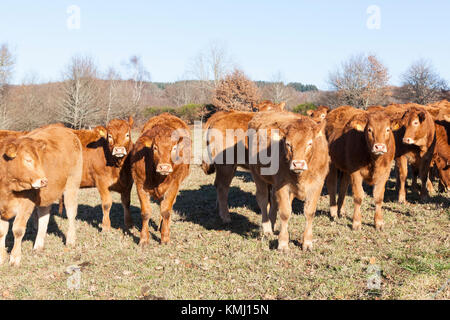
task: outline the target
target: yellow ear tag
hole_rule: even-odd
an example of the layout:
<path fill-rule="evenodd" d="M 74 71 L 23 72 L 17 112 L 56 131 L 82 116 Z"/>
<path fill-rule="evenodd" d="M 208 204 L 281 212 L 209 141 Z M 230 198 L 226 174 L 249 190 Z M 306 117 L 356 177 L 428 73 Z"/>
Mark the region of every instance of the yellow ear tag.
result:
<path fill-rule="evenodd" d="M 16 152 L 8 151 L 7 150 L 6 154 L 9 158 L 13 159 L 17 156 Z"/>
<path fill-rule="evenodd" d="M 149 141 L 147 141 L 144 143 L 145 147 L 150 148 L 151 146 L 151 142 Z"/>
<path fill-rule="evenodd" d="M 393 130 L 397 130 L 399 128 L 399 124 L 397 123 L 395 123 L 392 127 Z"/>
<path fill-rule="evenodd" d="M 99 130 L 99 132 L 100 136 L 105 137 L 106 135 L 106 134 L 103 130 Z"/>
<path fill-rule="evenodd" d="M 358 131 L 362 131 L 365 129 L 360 125 L 362 124 L 356 124 L 356 130 Z"/>

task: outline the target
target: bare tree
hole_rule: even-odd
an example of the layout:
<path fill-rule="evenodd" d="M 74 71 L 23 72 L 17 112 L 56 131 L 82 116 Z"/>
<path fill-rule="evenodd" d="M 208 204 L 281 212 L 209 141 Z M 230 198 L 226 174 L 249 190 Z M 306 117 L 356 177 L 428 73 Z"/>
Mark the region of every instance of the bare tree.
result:
<path fill-rule="evenodd" d="M 8 87 L 9 83 L 11 79 L 15 63 L 15 59 L 13 55 L 9 49 L 7 44 L 2 44 L 0 47 L 0 128 L 7 129 L 10 123 L 10 119 L 8 119 L 8 105 L 6 99 Z"/>
<path fill-rule="evenodd" d="M 341 68 L 329 74 L 329 82 L 333 90 L 336 90 L 336 96 L 339 100 L 338 104 L 346 104 L 361 108 L 366 108 L 372 104 L 382 104 L 391 92 L 387 88 L 389 77 L 388 71 L 375 56 L 361 54 L 353 57 L 342 63 Z"/>
<path fill-rule="evenodd" d="M 128 71 L 130 76 L 129 84 L 131 88 L 131 99 L 129 109 L 129 111 L 135 115 L 140 112 L 140 106 L 143 95 L 146 82 L 150 81 L 150 74 L 145 68 L 141 57 L 135 55 L 131 56 L 127 64 Z"/>
<path fill-rule="evenodd" d="M 255 83 L 248 79 L 242 71 L 235 69 L 233 73 L 229 74 L 224 79 L 220 81 L 214 93 L 213 103 L 218 109 L 225 110 L 233 109 L 236 110 L 252 110 L 252 105 L 258 102 L 260 98 L 260 93 L 258 88 Z"/>
<path fill-rule="evenodd" d="M 77 130 L 87 126 L 91 121 L 95 121 L 95 118 L 99 112 L 98 101 L 99 92 L 97 76 L 97 68 L 92 58 L 88 56 L 74 56 L 63 73 L 62 94 L 62 98 L 60 104 L 60 116 L 61 120 Z"/>
<path fill-rule="evenodd" d="M 399 94 L 400 98 L 405 101 L 421 104 L 425 104 L 439 100 L 441 97 L 443 92 L 448 89 L 446 81 L 440 77 L 440 76 L 429 61 L 421 59 L 412 63 L 410 67 L 401 75 L 402 83 Z"/>
<path fill-rule="evenodd" d="M 188 72 L 195 80 L 199 80 L 194 84 L 201 90 L 203 103 L 209 102 L 214 91 L 226 75 L 230 72 L 232 64 L 232 60 L 229 55 L 226 47 L 222 42 L 216 41 L 211 41 L 205 49 L 198 53 L 191 62 Z"/>
<path fill-rule="evenodd" d="M 110 67 L 107 72 L 106 76 L 107 84 L 108 82 L 107 93 L 107 99 L 106 114 L 105 118 L 107 124 L 115 114 L 114 113 L 115 107 L 117 106 L 118 102 L 118 88 L 120 77 L 120 76 L 117 72 L 113 67 Z"/>
<path fill-rule="evenodd" d="M 270 84 L 264 86 L 262 90 L 262 95 L 264 99 L 268 99 L 275 103 L 285 102 L 288 104 L 296 96 L 294 88 L 286 86 L 281 72 L 277 72 L 277 73 L 273 75 Z"/>

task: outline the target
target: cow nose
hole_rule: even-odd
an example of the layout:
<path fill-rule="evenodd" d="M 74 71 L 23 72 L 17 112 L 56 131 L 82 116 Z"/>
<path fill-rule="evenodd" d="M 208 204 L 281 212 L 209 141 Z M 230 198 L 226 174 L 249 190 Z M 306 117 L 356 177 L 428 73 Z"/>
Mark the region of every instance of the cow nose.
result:
<path fill-rule="evenodd" d="M 300 171 L 307 170 L 308 168 L 307 164 L 305 160 L 293 160 L 291 163 L 291 170 L 296 171 Z"/>
<path fill-rule="evenodd" d="M 415 141 L 411 138 L 403 138 L 403 143 L 408 144 L 413 144 L 414 142 Z"/>
<path fill-rule="evenodd" d="M 167 175 L 173 171 L 171 164 L 165 163 L 161 164 L 158 164 L 157 167 L 156 171 L 161 174 L 163 175 Z"/>
<path fill-rule="evenodd" d="M 48 179 L 46 178 L 36 179 L 32 184 L 32 187 L 35 189 L 39 189 L 47 186 L 48 184 Z"/>
<path fill-rule="evenodd" d="M 124 147 L 114 147 L 113 150 L 112 155 L 118 157 L 122 157 L 126 155 L 127 153 L 126 148 Z"/>
<path fill-rule="evenodd" d="M 387 148 L 385 144 L 381 143 L 378 143 L 374 144 L 373 148 L 373 152 L 378 153 L 385 153 L 387 152 Z"/>

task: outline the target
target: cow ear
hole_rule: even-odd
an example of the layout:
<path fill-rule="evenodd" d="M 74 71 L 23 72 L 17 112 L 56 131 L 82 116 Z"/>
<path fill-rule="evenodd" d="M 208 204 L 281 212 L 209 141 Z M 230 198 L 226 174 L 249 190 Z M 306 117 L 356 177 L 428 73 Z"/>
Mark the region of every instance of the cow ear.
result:
<path fill-rule="evenodd" d="M 128 122 L 131 129 L 134 123 L 134 121 L 131 115 L 130 115 L 128 119 Z"/>
<path fill-rule="evenodd" d="M 391 121 L 391 128 L 394 132 L 395 131 L 399 130 L 402 126 L 402 119 L 395 119 Z"/>
<path fill-rule="evenodd" d="M 314 110 L 310 109 L 306 111 L 306 113 L 308 116 L 312 116 L 313 112 L 313 111 Z"/>
<path fill-rule="evenodd" d="M 11 143 L 6 147 L 5 151 L 5 155 L 10 159 L 12 159 L 16 158 L 17 154 L 17 146 L 15 144 Z"/>
<path fill-rule="evenodd" d="M 418 114 L 419 120 L 421 123 L 425 120 L 426 115 L 425 112 L 421 111 L 423 112 L 421 112 Z"/>
<path fill-rule="evenodd" d="M 146 136 L 144 136 L 140 138 L 141 142 L 144 146 L 145 147 L 149 148 L 151 147 L 153 142 L 152 139 Z"/>
<path fill-rule="evenodd" d="M 101 137 L 106 138 L 107 134 L 107 129 L 104 127 L 102 126 L 98 126 L 94 128 L 94 131 L 101 136 Z"/>
<path fill-rule="evenodd" d="M 284 110 L 285 106 L 286 106 L 286 102 L 282 102 L 278 104 L 278 107 L 280 111 Z"/>
<path fill-rule="evenodd" d="M 366 124 L 366 122 L 362 119 L 355 119 L 351 121 L 350 126 L 352 128 L 360 132 L 363 132 L 365 128 Z"/>

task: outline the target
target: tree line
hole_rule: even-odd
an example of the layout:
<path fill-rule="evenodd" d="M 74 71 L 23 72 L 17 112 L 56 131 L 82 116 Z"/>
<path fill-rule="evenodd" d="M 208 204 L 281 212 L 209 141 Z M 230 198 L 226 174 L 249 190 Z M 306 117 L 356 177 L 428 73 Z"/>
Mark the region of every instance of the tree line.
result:
<path fill-rule="evenodd" d="M 360 108 L 366 108 L 371 105 L 384 105 L 395 102 L 399 103 L 412 102 L 424 104 L 449 97 L 448 85 L 428 60 L 421 59 L 412 63 L 401 76 L 401 86 L 395 87 L 388 84 L 391 78 L 387 68 L 375 55 L 361 54 L 350 57 L 328 75 L 329 91 L 320 91 L 315 85 L 295 82 L 286 83 L 281 73 L 275 73 L 270 81 L 253 81 L 238 67 L 233 63 L 224 46 L 217 43 L 212 43 L 192 59 L 183 79 L 170 83 L 152 82 L 149 71 L 145 68 L 142 59 L 136 55 L 128 59 L 121 70 L 111 67 L 105 71 L 99 70 L 94 58 L 86 55 L 74 55 L 62 71 L 61 80 L 56 82 L 41 83 L 36 75 L 31 74 L 18 85 L 11 85 L 16 59 L 7 44 L 0 45 L 0 129 L 27 130 L 55 122 L 62 122 L 71 127 L 78 129 L 106 123 L 113 118 L 124 118 L 131 115 L 139 122 L 143 122 L 150 116 L 163 112 L 172 112 L 190 122 L 198 119 L 215 110 L 249 110 L 261 100 L 270 100 L 277 103 L 285 100 L 288 109 L 303 112 L 318 105 L 327 105 L 333 107 L 341 105 L 350 105 Z"/>

